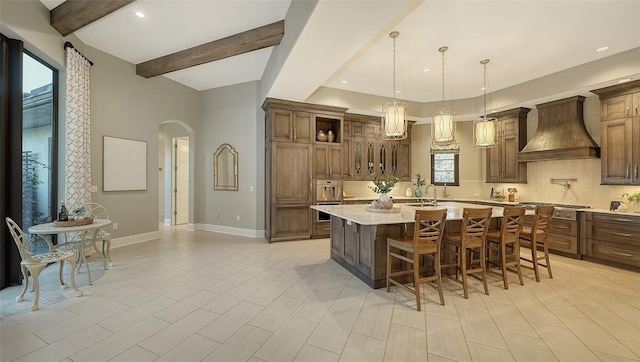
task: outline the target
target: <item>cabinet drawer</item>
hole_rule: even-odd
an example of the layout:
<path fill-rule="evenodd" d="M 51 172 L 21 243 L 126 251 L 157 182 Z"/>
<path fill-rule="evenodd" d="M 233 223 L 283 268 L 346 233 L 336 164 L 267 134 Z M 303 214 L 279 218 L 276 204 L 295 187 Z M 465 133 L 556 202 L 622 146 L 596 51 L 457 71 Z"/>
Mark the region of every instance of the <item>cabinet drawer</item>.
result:
<path fill-rule="evenodd" d="M 568 235 L 573 236 L 577 236 L 577 221 L 557 219 L 552 219 L 549 230 L 549 234 Z M 526 215 L 523 222 L 523 226 L 532 227 L 533 221 L 533 215 Z"/>
<path fill-rule="evenodd" d="M 586 242 L 586 255 L 592 257 L 629 265 L 640 267 L 640 247 L 627 245 L 618 243 L 599 240 L 587 239 Z"/>
<path fill-rule="evenodd" d="M 621 214 L 615 214 L 593 213 L 586 214 L 591 216 L 590 220 L 595 221 L 613 222 L 617 223 L 628 224 L 631 226 L 635 226 L 640 227 L 640 217 L 636 216 L 627 215 Z"/>
<path fill-rule="evenodd" d="M 572 254 L 578 254 L 577 242 L 577 238 L 574 236 L 566 235 L 562 235 L 549 233 L 548 238 L 549 244 L 549 248 L 553 250 L 564 252 Z"/>
<path fill-rule="evenodd" d="M 612 223 L 593 221 L 590 228 L 587 228 L 587 238 L 596 239 L 602 241 L 615 242 L 629 245 L 640 246 L 640 226 L 623 225 Z"/>
<path fill-rule="evenodd" d="M 329 222 L 316 222 L 315 224 L 314 222 L 313 236 L 316 237 L 327 237 L 330 235 L 331 231 L 331 223 Z"/>
<path fill-rule="evenodd" d="M 549 230 L 549 233 L 555 234 L 566 235 L 577 236 L 577 222 L 568 220 L 552 219 Z"/>

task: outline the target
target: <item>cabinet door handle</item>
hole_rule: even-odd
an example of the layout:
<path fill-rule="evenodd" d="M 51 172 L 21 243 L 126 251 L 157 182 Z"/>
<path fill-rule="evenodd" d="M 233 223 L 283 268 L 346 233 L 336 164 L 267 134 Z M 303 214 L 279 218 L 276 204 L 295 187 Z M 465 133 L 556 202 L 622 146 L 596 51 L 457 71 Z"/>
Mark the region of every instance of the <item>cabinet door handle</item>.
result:
<path fill-rule="evenodd" d="M 629 116 L 630 116 L 630 109 L 628 106 L 626 109 L 626 115 Z"/>
<path fill-rule="evenodd" d="M 630 179 L 630 166 L 632 165 L 628 164 L 627 165 L 626 170 L 626 174 L 625 178 Z"/>
<path fill-rule="evenodd" d="M 635 178 L 638 179 L 639 175 L 639 168 L 638 164 L 635 164 L 635 169 L 634 174 L 635 172 Z"/>
<path fill-rule="evenodd" d="M 634 108 L 635 110 L 635 114 L 638 115 L 638 108 L 637 104 Z"/>
<path fill-rule="evenodd" d="M 631 234 L 615 232 L 610 232 L 610 234 L 618 236 L 627 237 L 632 237 L 633 235 Z"/>
<path fill-rule="evenodd" d="M 297 129 L 295 128 L 293 128 L 293 141 L 296 142 L 297 140 Z"/>
<path fill-rule="evenodd" d="M 627 219 L 617 218 L 613 219 L 616 221 L 625 222 L 631 222 L 631 220 Z"/>
<path fill-rule="evenodd" d="M 291 140 L 289 141 L 293 141 L 293 127 L 290 127 L 289 137 L 287 137 Z"/>
<path fill-rule="evenodd" d="M 568 229 L 571 227 L 567 226 L 559 226 L 555 225 L 557 226 L 553 226 L 553 228 L 558 229 Z"/>

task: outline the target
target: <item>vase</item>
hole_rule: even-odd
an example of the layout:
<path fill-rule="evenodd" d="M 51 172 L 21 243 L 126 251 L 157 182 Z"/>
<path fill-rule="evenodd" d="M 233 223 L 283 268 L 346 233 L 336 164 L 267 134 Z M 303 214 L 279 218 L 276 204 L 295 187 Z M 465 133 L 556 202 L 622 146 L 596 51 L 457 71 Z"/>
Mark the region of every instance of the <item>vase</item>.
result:
<path fill-rule="evenodd" d="M 423 195 L 423 193 L 420 186 L 418 186 L 415 191 L 415 196 L 419 198 L 421 198 Z"/>
<path fill-rule="evenodd" d="M 634 204 L 634 212 L 639 213 L 640 213 L 640 201 L 635 201 Z"/>
<path fill-rule="evenodd" d="M 389 209 L 393 208 L 393 199 L 386 193 L 381 193 L 379 197 L 377 207 L 380 209 Z"/>

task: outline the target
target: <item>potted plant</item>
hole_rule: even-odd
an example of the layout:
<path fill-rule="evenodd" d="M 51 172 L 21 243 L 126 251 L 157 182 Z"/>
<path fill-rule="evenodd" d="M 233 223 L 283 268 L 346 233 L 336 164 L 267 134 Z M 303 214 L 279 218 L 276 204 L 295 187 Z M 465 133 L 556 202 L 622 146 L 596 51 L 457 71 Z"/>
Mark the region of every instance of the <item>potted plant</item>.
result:
<path fill-rule="evenodd" d="M 400 180 L 392 175 L 387 175 L 386 177 L 374 176 L 371 179 L 374 185 L 375 186 L 369 186 L 370 189 L 376 193 L 381 194 L 378 200 L 372 202 L 371 207 L 375 209 L 389 209 L 393 207 L 393 200 L 387 195 L 395 186 Z"/>
<path fill-rule="evenodd" d="M 421 187 L 425 185 L 426 185 L 426 180 L 421 178 L 421 176 L 419 173 L 415 175 L 417 177 L 415 185 L 416 185 L 415 196 L 419 198 L 421 198 L 423 194 Z"/>
<path fill-rule="evenodd" d="M 631 194 L 625 193 L 621 197 L 626 197 L 629 202 L 634 203 L 634 212 L 640 213 L 640 192 L 636 192 L 636 193 L 629 195 Z"/>

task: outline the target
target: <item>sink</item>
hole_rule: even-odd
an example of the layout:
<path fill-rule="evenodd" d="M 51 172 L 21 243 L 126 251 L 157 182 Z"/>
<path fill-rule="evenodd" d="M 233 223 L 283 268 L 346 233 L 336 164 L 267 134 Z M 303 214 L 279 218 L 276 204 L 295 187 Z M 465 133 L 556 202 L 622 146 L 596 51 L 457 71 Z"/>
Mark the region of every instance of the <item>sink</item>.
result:
<path fill-rule="evenodd" d="M 423 206 L 425 207 L 430 206 L 434 206 L 433 203 L 429 202 L 428 202 L 421 203 L 414 203 L 404 204 L 408 206 L 419 207 Z"/>

